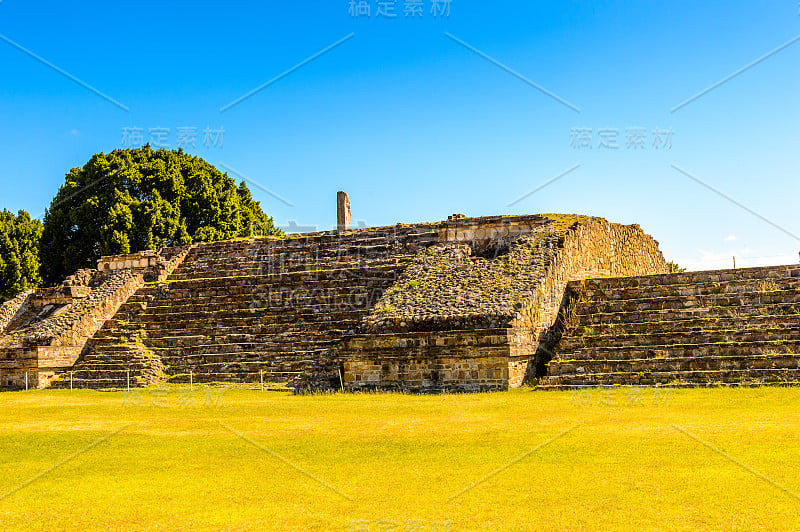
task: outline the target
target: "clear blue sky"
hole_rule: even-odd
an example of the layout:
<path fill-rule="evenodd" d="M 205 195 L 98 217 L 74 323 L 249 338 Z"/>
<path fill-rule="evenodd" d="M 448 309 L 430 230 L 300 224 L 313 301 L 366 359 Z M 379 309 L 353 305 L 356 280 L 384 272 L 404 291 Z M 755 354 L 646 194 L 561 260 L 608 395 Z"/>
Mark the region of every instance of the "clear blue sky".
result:
<path fill-rule="evenodd" d="M 70 168 L 83 165 L 94 153 L 122 147 L 124 128 L 140 128 L 146 142 L 152 128 L 170 128 L 165 143 L 177 148 L 179 128 L 195 128 L 196 147 L 186 149 L 223 169 L 232 168 L 261 185 L 250 188 L 276 222 L 329 229 L 335 221 L 335 192 L 341 188 L 350 194 L 354 219 L 371 225 L 440 220 L 457 211 L 470 216 L 549 212 L 591 213 L 620 223 L 638 223 L 658 240 L 667 256 L 693 268 L 728 266 L 734 254 L 742 264 L 797 262 L 800 241 L 683 174 L 673 164 L 790 233 L 800 236 L 800 42 L 794 42 L 752 66 L 754 61 L 800 35 L 798 1 L 723 1 L 488 2 L 452 0 L 449 14 L 431 14 L 432 0 L 422 1 L 422 17 L 404 17 L 409 0 L 392 2 L 396 18 L 377 17 L 378 1 L 370 0 L 370 16 L 351 17 L 348 0 L 293 2 L 69 2 L 2 0 L 0 7 L 0 118 L 0 208 L 42 213 Z M 222 108 L 350 35 L 346 41 L 222 112 Z M 10 40 L 123 106 L 127 111 L 19 49 Z M 617 150 L 599 146 L 601 130 L 616 130 Z M 747 69 L 676 111 L 674 107 L 749 65 Z M 672 132 L 672 146 L 653 146 L 655 130 Z M 510 203 L 571 168 L 571 172 L 514 204 Z M 626 146 L 638 137 L 631 128 L 644 128 L 644 148 Z M 215 131 L 206 147 L 205 128 Z"/>

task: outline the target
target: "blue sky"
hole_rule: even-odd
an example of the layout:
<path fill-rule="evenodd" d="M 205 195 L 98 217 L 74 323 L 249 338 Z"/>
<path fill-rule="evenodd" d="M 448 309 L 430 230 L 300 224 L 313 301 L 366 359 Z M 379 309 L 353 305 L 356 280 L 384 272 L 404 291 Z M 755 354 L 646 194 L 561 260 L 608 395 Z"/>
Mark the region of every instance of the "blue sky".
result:
<path fill-rule="evenodd" d="M 738 266 L 798 262 L 800 227 L 796 201 L 800 193 L 800 40 L 800 7 L 796 0 L 771 2 L 623 1 L 589 2 L 490 2 L 451 0 L 448 13 L 431 14 L 433 0 L 422 1 L 422 16 L 404 17 L 407 0 L 392 1 L 396 18 L 378 17 L 379 1 L 369 0 L 370 16 L 351 16 L 349 0 L 317 2 L 53 2 L 2 0 L 0 7 L 0 154 L 0 208 L 42 214 L 70 168 L 83 165 L 93 154 L 123 147 L 124 128 L 139 128 L 145 142 L 161 128 L 170 147 L 178 147 L 179 128 L 194 128 L 195 147 L 185 148 L 223 169 L 248 177 L 255 197 L 277 222 L 328 229 L 335 223 L 335 193 L 342 188 L 350 194 L 354 219 L 370 226 L 443 219 L 456 212 L 471 216 L 549 212 L 591 213 L 620 223 L 638 223 L 658 240 L 666 256 L 692 268 L 729 267 L 735 254 Z M 291 72 L 225 110 L 226 106 L 287 71 Z M 730 76 L 727 81 L 678 109 L 678 105 Z M 570 169 L 565 175 L 529 195 L 525 195 Z"/>

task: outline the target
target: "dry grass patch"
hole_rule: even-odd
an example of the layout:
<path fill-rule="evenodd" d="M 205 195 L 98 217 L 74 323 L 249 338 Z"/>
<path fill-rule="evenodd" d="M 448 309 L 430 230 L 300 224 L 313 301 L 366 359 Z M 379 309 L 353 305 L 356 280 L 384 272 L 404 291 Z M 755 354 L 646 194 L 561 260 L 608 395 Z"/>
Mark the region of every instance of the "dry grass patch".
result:
<path fill-rule="evenodd" d="M 464 395 L 339 394 L 327 396 L 303 396 L 236 389 L 170 389 L 164 392 L 144 391 L 138 396 L 87 391 L 37 391 L 0 394 L 0 524 L 7 530 L 303 530 L 378 530 L 393 523 L 398 529 L 447 530 L 629 529 L 796 530 L 800 527 L 800 439 L 800 388 L 721 389 L 664 391 L 617 389 L 582 392 L 546 392 L 524 389 L 503 393 Z"/>

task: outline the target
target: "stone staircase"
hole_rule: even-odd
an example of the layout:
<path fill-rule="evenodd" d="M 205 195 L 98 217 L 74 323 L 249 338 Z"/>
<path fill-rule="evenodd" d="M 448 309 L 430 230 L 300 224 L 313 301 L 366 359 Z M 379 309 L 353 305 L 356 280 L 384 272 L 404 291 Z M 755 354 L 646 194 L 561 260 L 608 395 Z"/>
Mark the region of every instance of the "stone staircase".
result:
<path fill-rule="evenodd" d="M 123 304 L 112 319 L 106 321 L 99 331 L 89 340 L 80 359 L 69 374 L 63 374 L 60 379 L 52 382 L 51 388 L 70 388 L 123 389 L 129 387 L 143 387 L 162 379 L 164 375 L 164 367 L 162 361 L 153 355 L 143 342 L 143 325 L 131 321 L 147 307 L 148 303 L 156 298 L 157 288 L 162 283 L 149 283 L 140 289 Z"/>
<path fill-rule="evenodd" d="M 220 242 L 197 245 L 164 282 L 149 283 L 135 293 L 88 343 L 84 354 L 72 372 L 73 387 L 122 388 L 128 386 L 145 386 L 159 380 L 173 382 L 229 382 L 258 383 L 262 375 L 265 382 L 291 382 L 296 386 L 339 386 L 339 366 L 333 362 L 333 349 L 350 334 L 419 251 L 439 241 L 435 227 L 417 225 L 360 230 L 346 233 L 326 232 L 276 238 Z M 57 386 L 69 387 L 69 379 L 63 379 Z"/>
<path fill-rule="evenodd" d="M 624 385 L 662 385 L 695 386 L 726 384 L 779 384 L 800 382 L 800 265 L 619 278 L 597 279 L 568 283 L 567 302 L 560 317 L 564 328 L 548 367 L 548 375 L 539 380 L 544 387 Z"/>

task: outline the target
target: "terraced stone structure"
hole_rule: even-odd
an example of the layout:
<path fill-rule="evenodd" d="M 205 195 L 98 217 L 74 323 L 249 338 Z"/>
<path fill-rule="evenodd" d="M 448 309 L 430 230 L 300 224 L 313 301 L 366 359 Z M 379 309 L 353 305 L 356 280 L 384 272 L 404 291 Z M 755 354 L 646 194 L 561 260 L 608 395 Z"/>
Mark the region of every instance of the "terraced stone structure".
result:
<path fill-rule="evenodd" d="M 443 222 L 311 233 L 220 242 L 100 259 L 97 270 L 81 270 L 58 287 L 26 293 L 0 306 L 0 386 L 123 388 L 162 382 L 286 383 L 301 389 L 495 390 L 518 386 L 526 380 L 552 386 L 730 381 L 787 382 L 798 368 L 792 352 L 797 342 L 796 267 L 671 275 L 656 242 L 637 226 L 616 225 L 600 218 L 572 215 L 504 216 L 473 218 L 455 215 Z"/>
<path fill-rule="evenodd" d="M 458 389 L 497 389 L 520 384 L 526 373 L 531 374 L 540 338 L 555 317 L 566 281 L 593 275 L 616 275 L 662 271 L 665 265 L 654 241 L 635 226 L 626 227 L 583 216 L 536 216 L 471 218 L 456 215 L 443 222 L 315 233 L 214 243 L 118 257 L 102 257 L 96 270 L 83 270 L 58 287 L 24 295 L 2 306 L 0 385 L 72 387 L 121 388 L 159 382 L 288 382 L 297 387 L 329 388 L 394 387 L 417 390 Z M 375 345 L 387 346 L 376 357 Z"/>
<path fill-rule="evenodd" d="M 525 380 L 544 374 L 553 338 L 552 333 L 568 281 L 590 277 L 633 275 L 666 271 L 667 266 L 655 240 L 645 234 L 638 226 L 621 226 L 598 218 L 570 215 L 542 215 L 504 226 L 488 227 L 482 219 L 451 220 L 442 227 L 442 243 L 419 254 L 361 324 L 360 333 L 345 340 L 339 356 L 343 362 L 345 385 L 351 388 L 393 388 L 416 391 L 449 389 L 467 391 L 492 390 L 519 386 Z"/>
<path fill-rule="evenodd" d="M 81 270 L 68 278 L 58 287 L 25 292 L 0 307 L 0 388 L 43 387 L 59 374 L 70 370 L 86 348 L 87 342 L 118 310 L 122 304 L 147 282 L 164 279 L 185 256 L 187 248 L 166 248 L 158 252 L 145 252 L 119 257 L 111 264 L 102 261 L 100 270 Z"/>
<path fill-rule="evenodd" d="M 545 382 L 551 387 L 620 384 L 698 386 L 728 383 L 743 384 L 783 384 L 800 383 L 800 266 L 793 265 L 610 279 L 595 279 L 570 283 L 560 323 L 565 325 Z"/>

